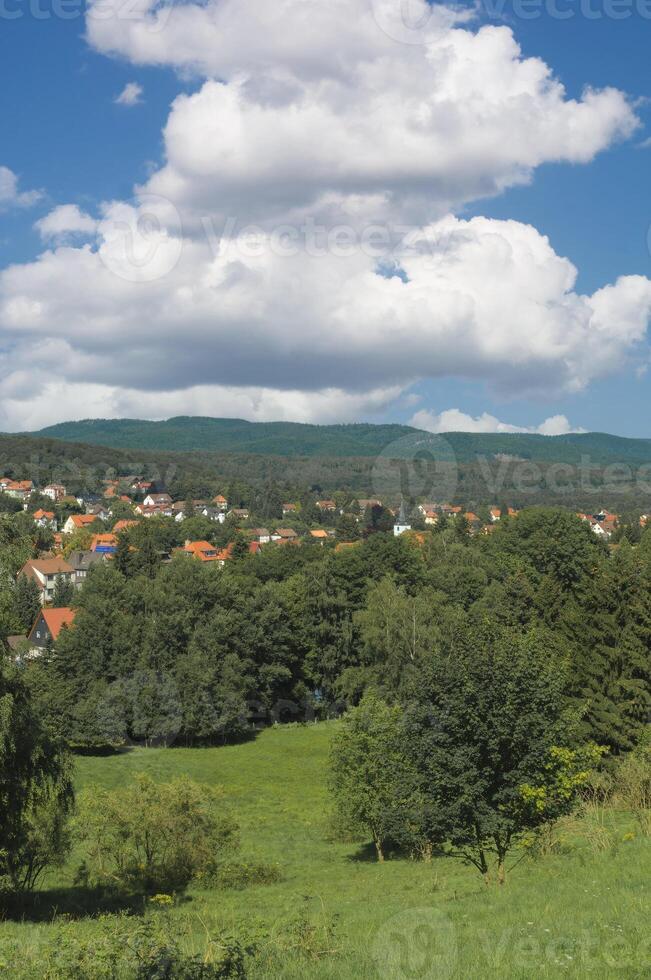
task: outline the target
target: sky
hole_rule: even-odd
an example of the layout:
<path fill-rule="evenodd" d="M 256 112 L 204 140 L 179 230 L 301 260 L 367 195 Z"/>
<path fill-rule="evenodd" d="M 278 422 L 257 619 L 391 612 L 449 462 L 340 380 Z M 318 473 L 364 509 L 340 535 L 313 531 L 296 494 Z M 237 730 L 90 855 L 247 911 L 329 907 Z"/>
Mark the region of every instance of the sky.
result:
<path fill-rule="evenodd" d="M 188 414 L 315 422 L 402 421 L 435 431 L 604 431 L 651 438 L 648 326 L 651 309 L 648 171 L 651 158 L 651 81 L 648 70 L 651 2 L 642 0 L 485 0 L 473 7 L 430 5 L 424 0 L 215 0 L 170 5 L 146 0 L 0 0 L 0 328 L 0 430 L 19 431 L 85 417 L 164 417 Z"/>

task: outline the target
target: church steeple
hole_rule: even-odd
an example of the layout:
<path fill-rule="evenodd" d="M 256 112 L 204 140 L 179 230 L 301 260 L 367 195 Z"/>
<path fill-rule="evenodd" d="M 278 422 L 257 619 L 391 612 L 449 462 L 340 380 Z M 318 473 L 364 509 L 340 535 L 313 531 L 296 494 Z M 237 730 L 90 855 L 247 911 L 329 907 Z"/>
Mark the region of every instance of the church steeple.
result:
<path fill-rule="evenodd" d="M 401 498 L 401 502 L 399 515 L 394 524 L 394 536 L 399 536 L 407 531 L 411 530 L 411 525 L 408 520 L 405 505 L 404 498 Z"/>

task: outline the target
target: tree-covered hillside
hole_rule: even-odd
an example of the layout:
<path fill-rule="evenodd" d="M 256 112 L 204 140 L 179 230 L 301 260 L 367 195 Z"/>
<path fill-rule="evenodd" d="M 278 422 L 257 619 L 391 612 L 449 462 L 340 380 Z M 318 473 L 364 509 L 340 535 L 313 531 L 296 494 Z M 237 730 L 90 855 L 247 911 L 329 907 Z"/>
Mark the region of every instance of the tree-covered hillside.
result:
<path fill-rule="evenodd" d="M 510 456 L 521 459 L 579 465 L 587 455 L 595 466 L 616 463 L 638 465 L 651 461 L 651 439 L 629 439 L 598 433 L 574 434 L 553 437 L 527 434 L 485 434 L 455 433 L 436 435 L 407 426 L 362 424 L 318 426 L 287 422 L 253 423 L 242 420 L 193 417 L 180 417 L 158 422 L 139 420 L 89 420 L 62 423 L 45 429 L 35 435 L 69 441 L 122 448 L 161 451 L 195 451 L 314 457 L 374 457 L 381 453 L 397 458 L 409 458 L 418 452 L 429 451 L 445 459 L 455 457 L 458 463 L 473 463 L 480 457 Z"/>

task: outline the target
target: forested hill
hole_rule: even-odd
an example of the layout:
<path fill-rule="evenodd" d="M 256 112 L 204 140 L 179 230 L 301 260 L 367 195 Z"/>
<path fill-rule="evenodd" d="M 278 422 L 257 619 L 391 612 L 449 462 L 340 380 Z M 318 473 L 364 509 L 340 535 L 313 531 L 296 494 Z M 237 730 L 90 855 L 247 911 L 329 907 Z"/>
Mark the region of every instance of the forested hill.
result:
<path fill-rule="evenodd" d="M 71 442 L 106 446 L 121 449 L 188 452 L 197 451 L 262 455 L 316 457 L 373 457 L 381 453 L 399 458 L 411 457 L 417 451 L 429 450 L 445 458 L 455 457 L 459 463 L 473 463 L 480 457 L 492 458 L 502 456 L 531 460 L 579 465 L 586 455 L 594 466 L 622 463 L 637 465 L 651 461 L 651 439 L 628 439 L 599 433 L 577 434 L 552 437 L 524 434 L 485 434 L 451 433 L 444 436 L 434 435 L 408 426 L 363 424 L 318 426 L 287 422 L 253 423 L 242 420 L 195 417 L 179 417 L 157 422 L 138 420 L 90 420 L 62 423 L 31 434 Z"/>

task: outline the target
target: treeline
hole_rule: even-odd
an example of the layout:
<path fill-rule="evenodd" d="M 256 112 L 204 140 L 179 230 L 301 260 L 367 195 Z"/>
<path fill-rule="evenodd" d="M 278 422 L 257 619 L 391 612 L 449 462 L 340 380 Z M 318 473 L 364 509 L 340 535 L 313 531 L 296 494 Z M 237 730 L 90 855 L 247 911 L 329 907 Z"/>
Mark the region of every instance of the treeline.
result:
<path fill-rule="evenodd" d="M 356 704 L 370 690 L 391 704 L 410 700 L 440 656 L 454 661 L 462 652 L 496 647 L 536 650 L 558 666 L 563 698 L 574 714 L 577 745 L 592 740 L 615 756 L 632 749 L 651 714 L 651 537 L 647 531 L 636 548 L 624 541 L 610 552 L 581 521 L 564 511 L 534 508 L 506 521 L 490 537 L 470 537 L 464 521 L 421 538 L 377 532 L 350 546 L 269 546 L 253 557 L 241 548 L 223 569 L 182 556 L 160 566 L 153 547 L 141 539 L 136 550 L 122 547 L 114 562 L 96 567 L 75 600 L 79 607 L 74 628 L 62 632 L 55 648 L 25 669 L 39 712 L 52 731 L 76 745 L 121 742 L 208 744 L 244 736 L 257 724 L 340 713 L 343 704 Z"/>

